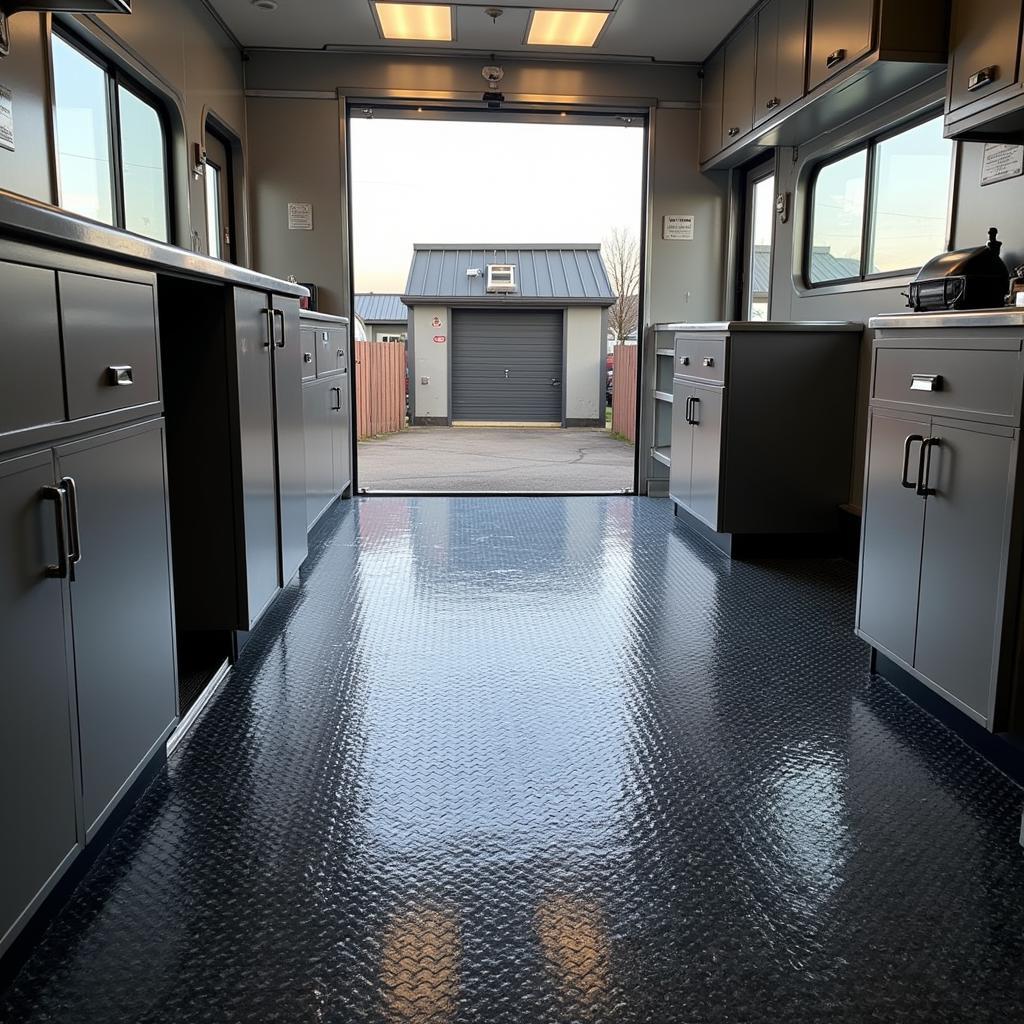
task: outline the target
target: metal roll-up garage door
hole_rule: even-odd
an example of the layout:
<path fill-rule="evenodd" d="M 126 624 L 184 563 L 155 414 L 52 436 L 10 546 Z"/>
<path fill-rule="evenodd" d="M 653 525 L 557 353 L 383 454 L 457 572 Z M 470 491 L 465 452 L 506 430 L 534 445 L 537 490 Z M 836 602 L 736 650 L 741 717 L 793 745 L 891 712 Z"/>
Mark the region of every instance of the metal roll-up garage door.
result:
<path fill-rule="evenodd" d="M 469 310 L 453 310 L 452 323 L 452 413 L 454 421 L 562 423 L 563 317 L 561 310 Z"/>

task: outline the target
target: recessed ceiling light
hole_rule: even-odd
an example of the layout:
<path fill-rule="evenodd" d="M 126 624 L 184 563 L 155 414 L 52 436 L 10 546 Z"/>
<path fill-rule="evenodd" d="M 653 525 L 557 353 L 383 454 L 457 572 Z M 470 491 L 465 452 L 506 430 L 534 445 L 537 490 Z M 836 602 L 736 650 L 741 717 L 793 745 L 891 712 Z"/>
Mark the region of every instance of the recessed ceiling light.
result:
<path fill-rule="evenodd" d="M 451 5 L 398 2 L 380 2 L 373 0 L 381 36 L 387 40 L 453 41 L 452 9 Z"/>
<path fill-rule="evenodd" d="M 609 12 L 534 10 L 530 20 L 526 42 L 531 45 L 574 47 L 591 47 L 595 45 L 610 15 Z"/>
<path fill-rule="evenodd" d="M 277 0 L 251 0 L 253 7 L 264 11 L 274 11 L 278 8 L 278 4 Z"/>

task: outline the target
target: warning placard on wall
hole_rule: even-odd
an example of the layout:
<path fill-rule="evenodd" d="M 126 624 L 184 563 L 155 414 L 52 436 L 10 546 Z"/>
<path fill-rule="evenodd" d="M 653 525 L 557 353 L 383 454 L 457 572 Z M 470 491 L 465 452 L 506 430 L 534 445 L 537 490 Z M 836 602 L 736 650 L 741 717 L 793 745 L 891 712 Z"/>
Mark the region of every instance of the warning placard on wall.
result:
<path fill-rule="evenodd" d="M 663 225 L 663 240 L 693 240 L 695 232 L 695 215 L 665 215 Z"/>
<path fill-rule="evenodd" d="M 288 217 L 288 230 L 313 231 L 313 205 L 309 203 L 288 203 L 287 207 Z"/>
<path fill-rule="evenodd" d="M 13 95 L 10 89 L 0 85 L 0 147 L 11 151 L 15 150 L 13 115 Z"/>

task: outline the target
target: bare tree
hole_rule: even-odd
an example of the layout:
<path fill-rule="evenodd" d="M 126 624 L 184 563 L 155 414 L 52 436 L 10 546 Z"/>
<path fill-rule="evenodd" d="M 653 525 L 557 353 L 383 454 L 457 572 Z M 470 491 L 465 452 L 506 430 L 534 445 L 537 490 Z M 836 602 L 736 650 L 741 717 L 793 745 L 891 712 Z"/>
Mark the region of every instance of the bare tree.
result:
<path fill-rule="evenodd" d="M 609 327 L 616 340 L 623 341 L 637 328 L 639 307 L 640 265 L 640 246 L 636 235 L 627 228 L 615 228 L 602 244 L 602 253 L 612 287 L 617 296 L 616 303 L 609 311 Z"/>

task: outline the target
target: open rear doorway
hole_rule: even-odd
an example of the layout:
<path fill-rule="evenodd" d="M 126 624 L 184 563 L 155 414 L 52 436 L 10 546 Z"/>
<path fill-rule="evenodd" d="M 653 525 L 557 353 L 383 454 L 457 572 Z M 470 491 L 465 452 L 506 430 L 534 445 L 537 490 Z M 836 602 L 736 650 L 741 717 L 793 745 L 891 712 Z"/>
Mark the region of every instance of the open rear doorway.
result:
<path fill-rule="evenodd" d="M 643 115 L 464 110 L 361 104 L 349 108 L 349 126 L 359 490 L 365 493 L 629 493 L 635 490 L 639 311 L 642 273 L 646 123 Z"/>

